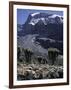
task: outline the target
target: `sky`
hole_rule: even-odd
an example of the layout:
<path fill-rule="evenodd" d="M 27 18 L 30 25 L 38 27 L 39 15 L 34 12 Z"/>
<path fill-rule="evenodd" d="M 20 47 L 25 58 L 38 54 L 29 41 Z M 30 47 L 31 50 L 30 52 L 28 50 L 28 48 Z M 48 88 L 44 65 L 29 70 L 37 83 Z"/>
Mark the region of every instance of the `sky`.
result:
<path fill-rule="evenodd" d="M 56 11 L 44 10 L 39 10 L 27 9 L 17 9 L 17 24 L 24 24 L 26 22 L 27 18 L 30 13 L 34 13 L 39 12 L 44 13 L 55 14 L 63 16 L 63 11 Z"/>

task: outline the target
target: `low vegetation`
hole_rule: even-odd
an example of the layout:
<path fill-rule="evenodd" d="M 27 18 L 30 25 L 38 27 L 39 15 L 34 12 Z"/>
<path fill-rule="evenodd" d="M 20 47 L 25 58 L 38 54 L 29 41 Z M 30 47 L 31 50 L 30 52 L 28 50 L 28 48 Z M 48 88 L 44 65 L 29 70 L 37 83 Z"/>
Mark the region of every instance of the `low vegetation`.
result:
<path fill-rule="evenodd" d="M 48 48 L 47 58 L 40 56 L 35 56 L 32 50 L 30 49 L 26 49 L 18 47 L 17 50 L 17 61 L 18 59 L 17 64 L 17 79 L 20 80 L 29 80 L 44 79 L 52 79 L 59 78 L 63 78 L 63 62 L 60 61 L 63 61 L 63 58 L 60 58 L 59 51 L 58 49 L 54 48 Z"/>

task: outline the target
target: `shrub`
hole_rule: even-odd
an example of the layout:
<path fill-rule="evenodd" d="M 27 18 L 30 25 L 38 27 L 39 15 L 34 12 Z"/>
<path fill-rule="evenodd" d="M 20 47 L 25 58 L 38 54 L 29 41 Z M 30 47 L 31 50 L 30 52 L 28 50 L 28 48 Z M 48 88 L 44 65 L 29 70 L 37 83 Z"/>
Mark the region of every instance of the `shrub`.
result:
<path fill-rule="evenodd" d="M 20 59 L 21 51 L 20 47 L 17 47 L 17 59 L 19 60 Z"/>
<path fill-rule="evenodd" d="M 56 48 L 48 48 L 48 56 L 51 61 L 52 59 L 52 65 L 53 65 L 55 61 L 57 56 L 58 56 L 59 52 L 60 51 Z"/>
<path fill-rule="evenodd" d="M 27 63 L 31 63 L 31 57 L 33 54 L 32 50 L 28 49 L 24 49 L 25 58 Z"/>

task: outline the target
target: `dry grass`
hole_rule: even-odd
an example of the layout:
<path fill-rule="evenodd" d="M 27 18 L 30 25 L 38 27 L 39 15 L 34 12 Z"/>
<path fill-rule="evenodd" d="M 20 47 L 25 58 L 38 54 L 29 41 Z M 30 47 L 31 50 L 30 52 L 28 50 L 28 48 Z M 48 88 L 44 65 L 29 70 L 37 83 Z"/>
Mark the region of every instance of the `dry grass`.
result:
<path fill-rule="evenodd" d="M 29 80 L 42 79 L 46 79 L 59 78 L 63 78 L 63 67 L 62 66 L 58 66 L 45 64 L 22 64 L 18 63 L 17 68 L 17 79 L 20 80 Z"/>

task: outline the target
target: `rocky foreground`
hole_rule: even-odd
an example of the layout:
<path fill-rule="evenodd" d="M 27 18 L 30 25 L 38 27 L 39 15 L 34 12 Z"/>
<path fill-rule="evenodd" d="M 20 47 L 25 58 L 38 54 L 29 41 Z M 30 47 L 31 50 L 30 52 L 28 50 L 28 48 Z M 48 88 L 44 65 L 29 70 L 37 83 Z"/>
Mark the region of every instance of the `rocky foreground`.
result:
<path fill-rule="evenodd" d="M 50 79 L 63 78 L 63 67 L 62 66 L 58 66 L 45 64 L 22 64 L 18 63 L 17 68 L 17 80 L 30 80 L 43 79 Z"/>

